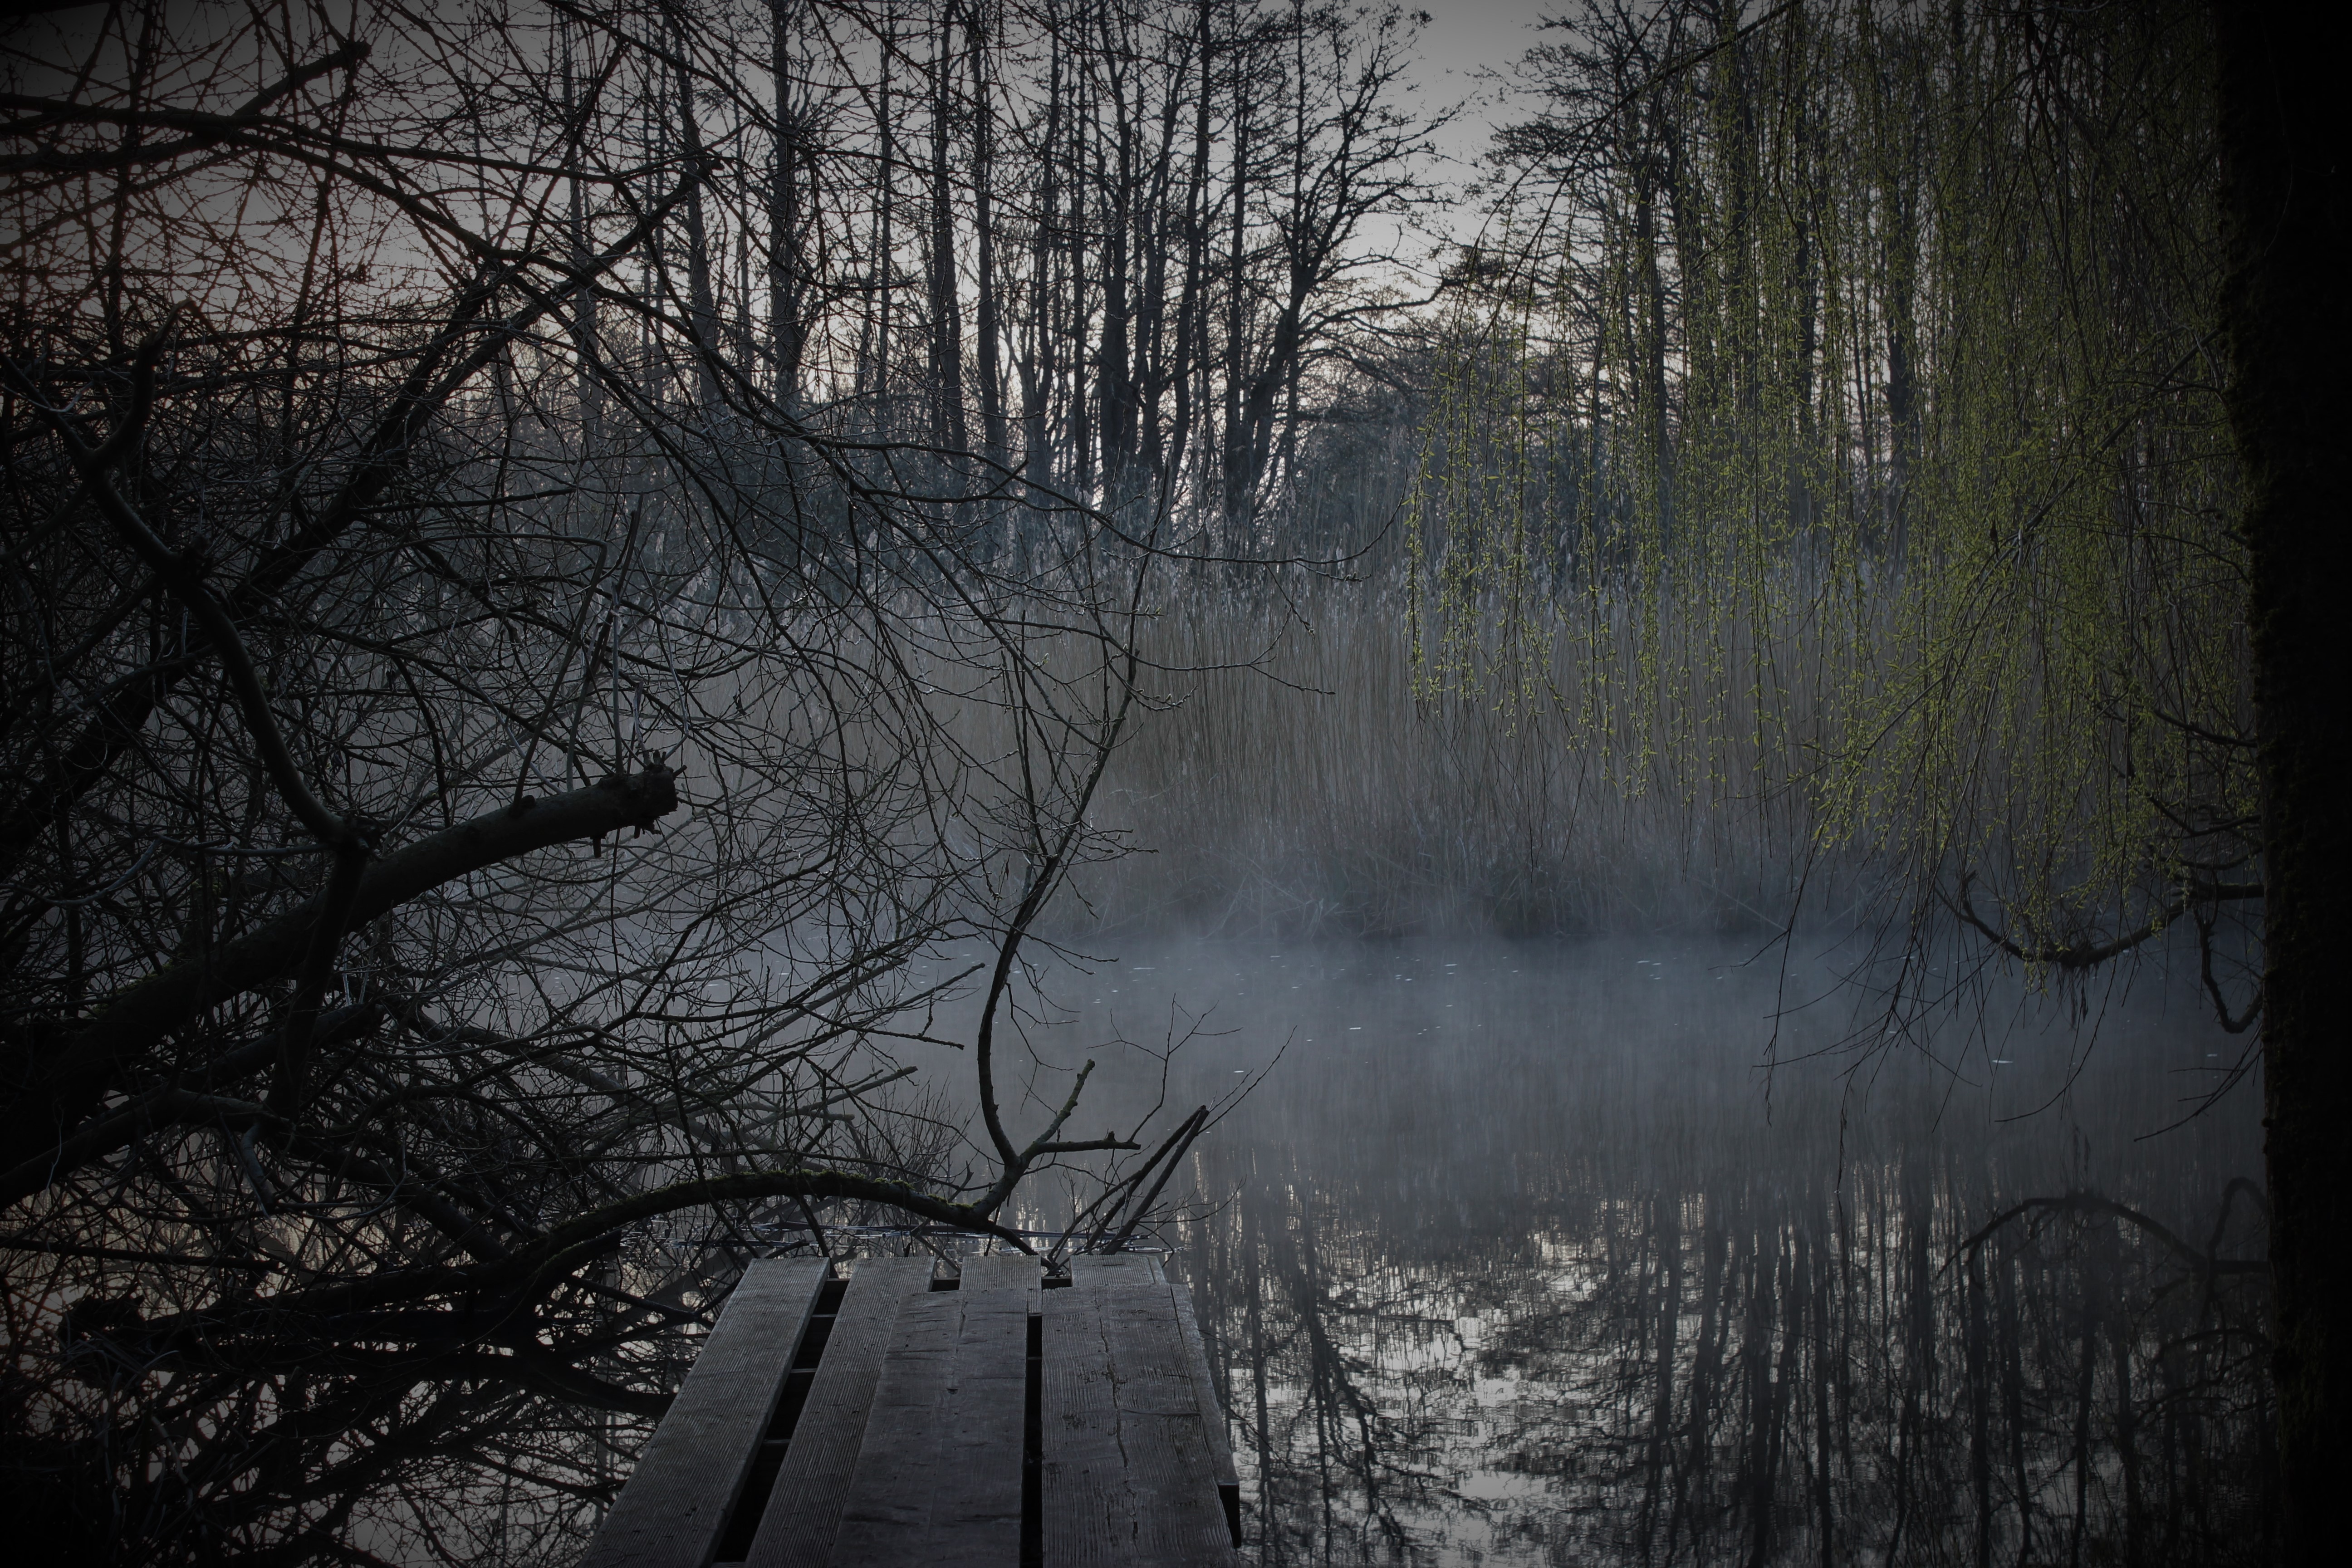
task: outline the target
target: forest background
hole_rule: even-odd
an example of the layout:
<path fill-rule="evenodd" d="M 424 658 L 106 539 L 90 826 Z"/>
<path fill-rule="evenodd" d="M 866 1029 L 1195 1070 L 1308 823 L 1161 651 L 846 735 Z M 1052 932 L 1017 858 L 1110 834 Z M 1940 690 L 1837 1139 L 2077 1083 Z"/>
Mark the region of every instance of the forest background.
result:
<path fill-rule="evenodd" d="M 1471 181 L 1447 184 L 1428 156 L 1445 118 L 1403 91 L 1420 18 L 1398 10 L 1237 1 L 677 4 L 70 8 L 10 24 L 6 51 L 7 781 L 0 824 L 9 1073 L 11 1475 L 72 1497 L 75 1540 L 138 1561 L 342 1541 L 369 1487 L 400 1485 L 421 1518 L 467 1434 L 656 1410 L 680 1341 L 746 1248 L 888 1214 L 1019 1237 L 1023 1182 L 1075 1166 L 1098 1195 L 1062 1246 L 1125 1234 L 1209 1118 L 1065 1138 L 1085 1084 L 1013 1048 L 1058 948 L 1105 931 L 1858 931 L 1874 1049 L 1954 995 L 1932 952 L 2061 986 L 2176 942 L 2254 1072 L 2265 993 L 2257 578 L 2233 384 L 2225 51 L 2198 6 L 1591 5 L 1518 68 L 1527 102 Z M 971 1114 L 908 1079 L 907 1038 L 971 1048 Z M 977 1032 L 947 1039 L 941 1009 L 971 994 Z"/>

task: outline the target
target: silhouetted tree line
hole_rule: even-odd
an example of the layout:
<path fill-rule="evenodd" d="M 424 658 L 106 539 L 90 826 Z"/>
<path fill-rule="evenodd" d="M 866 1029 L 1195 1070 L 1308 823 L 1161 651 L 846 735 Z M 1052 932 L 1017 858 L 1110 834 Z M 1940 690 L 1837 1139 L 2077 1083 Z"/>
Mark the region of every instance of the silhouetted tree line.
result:
<path fill-rule="evenodd" d="M 706 4 L 225 9 L 155 3 L 25 15 L 7 24 L 0 152 L 0 442 L 6 449 L 0 805 L 1 1231 L 9 1273 L 5 1449 L 10 1497 L 89 1562 L 458 1555 L 486 1506 L 557 1549 L 593 1516 L 744 1256 L 884 1217 L 1015 1237 L 1005 1206 L 1033 1172 L 1094 1159 L 1094 1217 L 1110 1236 L 1200 1128 L 1068 1134 L 1086 1076 L 1036 1068 L 1005 1002 L 1050 953 L 1025 938 L 1070 868 L 1119 849 L 1087 805 L 1139 699 L 1138 626 L 1171 561 L 1262 551 L 1260 510 L 1287 482 L 1309 383 L 1360 310 L 1363 224 L 1411 201 L 1410 131 L 1392 103 L 1405 22 L 1304 5 Z M 904 1043 L 963 1047 L 976 1070 L 961 1089 L 909 1084 Z M 948 1026 L 940 1007 L 969 993 L 978 1022 Z"/>

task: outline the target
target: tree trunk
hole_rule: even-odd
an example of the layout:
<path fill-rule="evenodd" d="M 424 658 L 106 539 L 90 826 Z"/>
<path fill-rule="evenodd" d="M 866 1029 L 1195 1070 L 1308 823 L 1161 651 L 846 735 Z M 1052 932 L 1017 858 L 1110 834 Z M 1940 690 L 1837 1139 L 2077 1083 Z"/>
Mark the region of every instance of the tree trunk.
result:
<path fill-rule="evenodd" d="M 601 355 L 595 293 L 591 289 L 578 291 L 567 318 L 575 357 L 575 393 L 579 405 L 583 456 L 594 457 L 599 446 L 603 409 L 602 389 L 595 368 Z M 587 211 L 587 184 L 579 169 L 579 150 L 575 145 L 567 149 L 569 259 L 576 273 L 586 271 L 593 250 Z M 577 85 L 572 44 L 572 31 L 567 24 L 562 30 L 562 64 L 566 118 L 577 116 Z"/>
<path fill-rule="evenodd" d="M 1246 237 L 1250 176 L 1249 137 L 1252 122 L 1248 91 L 1250 80 L 1245 61 L 1235 61 L 1230 240 L 1223 427 L 1221 447 L 1223 510 L 1229 531 L 1234 528 L 1245 504 L 1249 480 L 1241 454 L 1243 444 L 1241 403 L 1242 388 L 1248 364 L 1247 342 L 1248 311 Z"/>
<path fill-rule="evenodd" d="M 1137 409 L 1132 337 L 1134 304 L 1129 273 L 1138 204 L 1137 115 L 1140 106 L 1129 99 L 1122 41 L 1113 35 L 1108 13 L 1101 21 L 1101 47 L 1111 100 L 1112 136 L 1111 163 L 1098 173 L 1107 188 L 1103 205 L 1107 226 L 1099 267 L 1103 296 L 1103 325 L 1097 353 L 1100 455 L 1104 482 L 1116 503 L 1136 447 Z"/>
<path fill-rule="evenodd" d="M 962 388 L 961 321 L 950 163 L 954 48 L 952 28 L 942 25 L 934 43 L 931 120 L 929 230 L 928 254 L 932 416 L 931 440 L 942 452 L 962 454 L 968 447 Z M 961 489 L 961 467 L 943 473 L 945 484 Z"/>
<path fill-rule="evenodd" d="M 2343 717 L 2352 678 L 2342 626 L 2347 535 L 2336 485 L 2341 443 L 2335 381 L 2346 334 L 2341 267 L 2346 254 L 2334 58 L 2312 36 L 2265 7 L 2218 5 L 2221 138 L 2231 266 L 2221 310 L 2231 356 L 2229 405 L 2243 473 L 2265 889 L 2264 1094 L 2279 1442 L 2287 1563 L 2330 1558 L 2331 1496 L 2352 1472 L 2352 1359 L 2344 1316 L 2352 1068 L 2336 982 L 2338 910 L 2352 858 L 2352 821 L 2341 795 L 2352 768 L 2352 731 Z"/>
<path fill-rule="evenodd" d="M 1213 9 L 1209 0 L 1200 0 L 1196 45 L 1199 78 L 1185 207 L 1185 258 L 1172 382 L 1175 402 L 1174 423 L 1166 460 L 1170 476 L 1180 475 L 1206 384 L 1201 378 L 1207 357 L 1202 289 L 1207 237 L 1207 184 L 1211 155 L 1211 101 L 1213 89 Z"/>
<path fill-rule="evenodd" d="M 791 48 L 794 0 L 772 0 L 772 66 L 774 80 L 774 128 L 769 217 L 769 330 L 773 353 L 773 397 L 788 410 L 796 408 L 803 353 L 803 299 L 806 268 L 801 251 L 802 229 L 800 165 L 803 154 L 791 94 Z"/>
<path fill-rule="evenodd" d="M 690 185 L 685 205 L 689 322 L 696 340 L 696 389 L 701 423 L 707 431 L 719 416 L 720 394 L 714 362 L 722 352 L 701 183 Z M 683 148 L 688 163 L 698 167 L 704 161 L 694 86 L 681 48 L 676 67 L 677 110 Z"/>
<path fill-rule="evenodd" d="M 995 254 L 992 198 L 993 162 L 993 130 L 987 69 L 987 39 L 976 8 L 967 19 L 971 84 L 977 283 L 976 317 L 978 374 L 985 455 L 991 463 L 1001 466 L 1006 462 L 1008 447 L 1000 347 L 1002 326 Z M 994 485 L 993 475 L 984 482 Z"/>
<path fill-rule="evenodd" d="M 1057 371 L 1055 351 L 1058 324 L 1054 305 L 1058 297 L 1055 270 L 1060 257 L 1059 164 L 1065 82 L 1057 14 L 1047 7 L 1047 81 L 1044 128 L 1038 162 L 1038 212 L 1031 243 L 1029 317 L 1016 370 L 1021 382 L 1023 445 L 1020 466 L 1034 497 L 1052 479 L 1054 467 L 1048 444 L 1050 400 Z M 1026 515 L 1020 526 L 1030 526 Z"/>

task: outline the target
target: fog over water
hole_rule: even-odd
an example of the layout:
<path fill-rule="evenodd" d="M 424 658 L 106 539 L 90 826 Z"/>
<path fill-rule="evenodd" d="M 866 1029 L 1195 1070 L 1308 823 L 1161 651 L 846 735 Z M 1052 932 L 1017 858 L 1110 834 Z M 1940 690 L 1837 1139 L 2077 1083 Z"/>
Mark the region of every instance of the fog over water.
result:
<path fill-rule="evenodd" d="M 1202 1016 L 1168 1071 L 1173 1110 L 1251 1087 L 1193 1150 L 1194 1218 L 1160 1232 L 1203 1299 L 1261 1562 L 1823 1562 L 1890 1552 L 1926 1561 L 2239 1560 L 2261 1555 L 2260 1389 L 2249 1375 L 2258 1299 L 2227 1261 L 2261 1257 L 2259 1215 L 2239 1179 L 2260 1175 L 2257 1096 L 2246 1087 L 2169 1131 L 2240 1051 L 2158 962 L 2086 1007 L 1990 981 L 1924 1034 L 1891 1040 L 1819 953 L 1683 941 L 1612 939 L 1572 943 L 1132 946 L 1055 990 L 1077 1016 L 1032 1037 L 1049 1063 L 1113 1036 L 1157 1044 Z M 1078 1127 L 1133 1114 L 1159 1081 L 1148 1054 L 1105 1051 Z M 2006 1210 L 2045 1203 L 1969 1241 Z"/>

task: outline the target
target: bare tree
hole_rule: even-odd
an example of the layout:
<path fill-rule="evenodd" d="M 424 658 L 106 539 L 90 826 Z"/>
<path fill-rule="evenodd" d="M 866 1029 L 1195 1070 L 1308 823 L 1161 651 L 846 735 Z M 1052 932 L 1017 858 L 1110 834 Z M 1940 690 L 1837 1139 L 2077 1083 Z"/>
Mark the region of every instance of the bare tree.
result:
<path fill-rule="evenodd" d="M 1041 917 L 1071 867 L 1118 849 L 1087 806 L 1139 697 L 1136 637 L 1164 550 L 1164 497 L 1111 512 L 1031 482 L 1019 554 L 975 495 L 1011 491 L 997 421 L 967 450 L 955 158 L 983 31 L 942 21 L 926 55 L 854 6 L 520 8 L 200 11 L 155 4 L 17 23 L 6 35 L 5 364 L 6 766 L 0 777 L 0 988 L 8 1089 L 0 1134 L 10 1295 L 7 1430 L 14 1484 L 65 1487 L 76 1551 L 152 1563 L 234 1552 L 362 1556 L 368 1531 L 433 1533 L 482 1476 L 458 1456 L 526 1405 L 654 1413 L 684 1323 L 707 1315 L 744 1253 L 879 1212 L 1031 1245 L 1010 1216 L 1024 1179 L 1060 1163 L 1142 1150 L 1141 1129 L 1070 1137 L 1087 1073 L 1041 1074 L 1012 1037 Z M 566 1415 L 526 1470 L 534 1506 L 573 1520 L 612 1489 L 608 1432 Z M 909 107 L 929 132 L 929 271 L 898 268 L 887 195 L 869 225 L 847 192 L 891 190 Z M 1114 1242 L 1203 1122 L 1196 1113 L 1139 1162 L 1101 1169 L 1090 1223 Z M 901 421 L 909 362 L 886 354 L 891 309 L 930 319 L 931 416 Z M 927 92 L 879 102 L 877 137 L 827 143 L 883 65 Z M 964 1049 L 972 1076 L 948 1089 L 913 1082 L 908 1047 Z"/>

